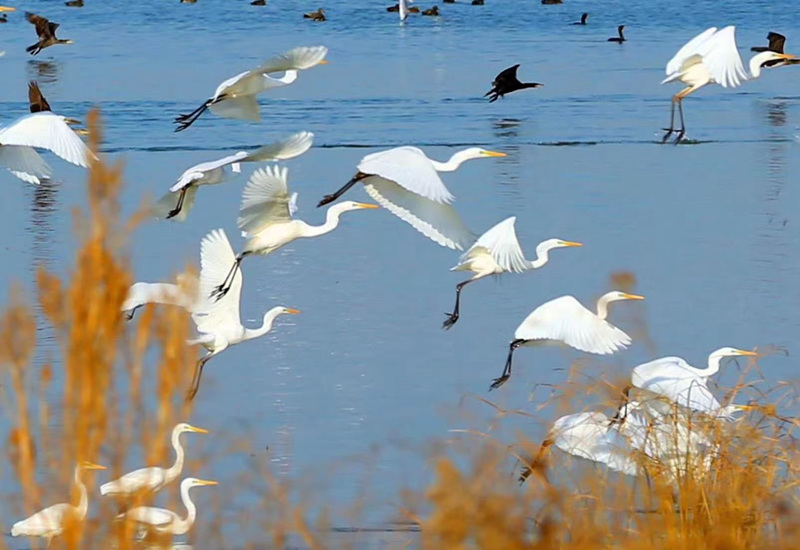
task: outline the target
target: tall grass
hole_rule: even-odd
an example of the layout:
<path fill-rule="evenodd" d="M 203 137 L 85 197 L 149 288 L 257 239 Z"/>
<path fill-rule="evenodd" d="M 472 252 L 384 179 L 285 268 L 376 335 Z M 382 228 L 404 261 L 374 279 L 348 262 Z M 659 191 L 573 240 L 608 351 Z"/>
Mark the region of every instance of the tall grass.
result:
<path fill-rule="evenodd" d="M 784 387 L 758 398 L 759 406 L 734 423 L 698 423 L 692 429 L 705 430 L 721 447 L 707 476 L 691 461 L 678 479 L 646 457 L 639 458 L 646 473 L 636 479 L 612 473 L 520 435 L 517 441 L 497 440 L 490 428 L 514 415 L 542 416 L 536 411 L 505 411 L 488 402 L 476 406 L 494 406 L 499 415 L 488 426 L 474 425 L 456 435 L 459 444 L 440 445 L 431 462 L 435 481 L 423 492 L 408 491 L 395 497 L 404 521 L 418 526 L 420 534 L 409 533 L 403 547 L 458 549 L 479 548 L 502 549 L 741 549 L 800 548 L 798 525 L 798 457 L 794 420 L 780 417 L 777 412 L 793 394 Z M 82 243 L 68 277 L 60 278 L 40 267 L 35 290 L 44 319 L 38 319 L 18 288 L 12 288 L 0 322 L 1 406 L 12 427 L 6 438 L 7 459 L 21 491 L 11 507 L 15 518 L 2 518 L 3 528 L 53 502 L 65 501 L 74 464 L 86 459 L 109 466 L 112 478 L 122 474 L 129 453 L 140 452 L 146 464 L 163 465 L 172 462 L 169 434 L 174 423 L 191 420 L 191 406 L 183 400 L 198 354 L 185 343 L 191 329 L 188 316 L 176 308 L 144 308 L 136 323 L 127 324 L 119 310 L 132 281 L 125 240 L 142 216 L 122 222 L 117 201 L 122 183 L 122 166 L 92 161 L 87 185 L 88 211 L 75 211 L 75 229 Z M 313 550 L 358 543 L 331 543 L 326 503 L 298 497 L 292 483 L 277 478 L 265 463 L 255 462 L 212 496 L 213 509 L 203 509 L 198 520 L 205 537 L 195 543 L 197 548 L 284 548 L 292 537 Z M 120 508 L 114 500 L 100 499 L 91 473 L 84 477 L 91 494 L 89 521 L 70 524 L 54 545 L 70 549 L 135 547 L 133 529 L 113 521 Z M 563 387 L 551 409 L 574 413 L 589 393 L 595 393 L 596 408 L 614 413 L 622 384 L 570 385 Z M 58 338 L 59 354 L 50 364 L 34 365 L 38 321 L 50 324 Z M 242 451 L 244 443 L 215 434 L 217 455 Z M 88 118 L 91 150 L 97 151 L 101 140 L 99 116 L 95 111 Z M 190 458 L 185 471 L 203 471 L 211 457 Z M 527 470 L 525 484 L 517 484 L 518 469 Z M 623 273 L 618 286 L 636 282 Z M 247 498 L 246 510 L 235 506 L 238 498 Z M 452 443 L 453 434 L 442 434 L 442 441 Z M 353 503 L 362 510 L 370 503 Z M 172 508 L 183 510 L 174 498 Z"/>

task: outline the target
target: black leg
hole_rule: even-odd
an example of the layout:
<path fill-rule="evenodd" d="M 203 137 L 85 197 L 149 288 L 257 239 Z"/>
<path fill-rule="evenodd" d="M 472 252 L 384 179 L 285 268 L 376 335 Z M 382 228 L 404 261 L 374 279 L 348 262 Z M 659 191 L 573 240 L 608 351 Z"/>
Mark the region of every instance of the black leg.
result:
<path fill-rule="evenodd" d="M 682 105 L 682 100 L 679 100 L 678 103 L 679 115 L 680 113 L 681 128 L 675 141 L 675 144 L 679 143 L 685 135 L 685 130 L 686 132 L 685 126 L 683 110 Z"/>
<path fill-rule="evenodd" d="M 443 329 L 448 330 L 458 321 L 460 312 L 460 296 L 462 288 L 474 280 L 472 279 L 465 281 L 460 283 L 456 285 L 456 300 L 453 312 L 444 314 L 448 317 L 443 324 Z"/>
<path fill-rule="evenodd" d="M 210 296 L 212 298 L 216 298 L 216 302 L 226 295 L 233 283 L 236 272 L 245 256 L 250 253 L 244 252 L 238 255 L 231 269 L 222 283 L 213 290 Z"/>
<path fill-rule="evenodd" d="M 126 321 L 131 321 L 134 317 L 136 310 L 142 306 L 137 306 L 132 309 L 125 315 Z"/>
<path fill-rule="evenodd" d="M 212 104 L 220 101 L 225 98 L 224 94 L 215 100 L 208 100 L 202 105 L 194 111 L 188 114 L 181 114 L 173 121 L 178 125 L 175 131 L 176 133 L 184 130 L 191 126 Z"/>
<path fill-rule="evenodd" d="M 212 355 L 209 354 L 200 359 L 197 364 L 195 370 L 191 386 L 187 393 L 186 400 L 188 401 L 192 401 L 198 392 L 204 366 L 208 361 Z"/>
<path fill-rule="evenodd" d="M 663 129 L 667 131 L 666 132 L 662 139 L 662 143 L 665 143 L 670 136 L 674 131 L 674 125 L 675 103 L 674 97 L 671 104 L 671 115 L 669 128 Z"/>
<path fill-rule="evenodd" d="M 628 403 L 629 399 L 629 393 L 632 387 L 633 386 L 627 385 L 623 390 L 622 394 L 622 398 L 616 412 L 615 416 L 611 420 L 609 425 L 612 426 L 617 423 L 621 420 L 621 412 L 624 406 Z"/>
<path fill-rule="evenodd" d="M 317 206 L 318 207 L 328 204 L 336 200 L 347 191 L 354 185 L 359 181 L 369 176 L 369 174 L 365 174 L 357 171 L 356 175 L 341 188 L 334 193 L 329 195 L 325 195 L 320 201 Z"/>
<path fill-rule="evenodd" d="M 490 391 L 500 387 L 510 378 L 512 367 L 513 352 L 527 340 L 518 339 L 511 342 L 509 346 L 509 351 L 503 373 L 502 373 L 501 377 L 494 379 L 490 387 Z"/>
<path fill-rule="evenodd" d="M 189 187 L 185 187 L 181 189 L 181 190 L 176 207 L 168 213 L 166 219 L 170 219 L 174 217 L 179 214 L 182 209 L 183 204 L 185 195 Z"/>

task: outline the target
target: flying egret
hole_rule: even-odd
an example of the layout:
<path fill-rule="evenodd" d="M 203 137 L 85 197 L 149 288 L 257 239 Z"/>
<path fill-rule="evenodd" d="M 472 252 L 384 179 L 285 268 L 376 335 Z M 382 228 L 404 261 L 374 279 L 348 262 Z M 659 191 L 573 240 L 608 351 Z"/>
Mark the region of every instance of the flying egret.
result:
<path fill-rule="evenodd" d="M 672 103 L 670 127 L 666 129 L 662 142 L 666 142 L 670 135 L 675 132 L 674 123 L 675 106 L 678 105 L 681 123 L 675 143 L 679 142 L 685 135 L 685 126 L 682 101 L 687 96 L 706 85 L 715 83 L 727 88 L 735 88 L 748 79 L 735 40 L 735 26 L 728 26 L 717 32 L 717 27 L 712 27 L 701 33 L 685 44 L 666 65 L 666 77 L 661 83 L 679 81 L 688 86 L 673 96 Z M 749 63 L 750 79 L 759 78 L 762 69 L 769 61 L 797 59 L 792 55 L 768 51 L 757 54 L 751 58 Z"/>
<path fill-rule="evenodd" d="M 186 170 L 163 198 L 155 205 L 154 212 L 157 217 L 182 221 L 186 219 L 194 201 L 195 195 L 199 187 L 203 185 L 216 185 L 229 179 L 230 175 L 226 169 L 230 167 L 232 171 L 237 174 L 241 172 L 240 163 L 249 162 L 265 162 L 292 159 L 303 154 L 312 146 L 314 134 L 310 132 L 299 132 L 283 140 L 272 143 L 252 152 L 241 151 L 215 161 L 201 163 Z"/>
<path fill-rule="evenodd" d="M 188 532 L 194 524 L 197 512 L 196 507 L 189 494 L 190 488 L 204 486 L 215 486 L 218 482 L 193 478 L 185 478 L 180 485 L 181 499 L 187 510 L 186 519 L 171 511 L 161 508 L 143 506 L 133 508 L 117 516 L 117 520 L 133 521 L 142 531 L 173 535 L 182 535 Z"/>
<path fill-rule="evenodd" d="M 29 99 L 29 108 L 31 113 L 46 112 L 52 111 L 51 107 L 42 93 L 37 82 L 32 80 L 29 84 L 29 91 L 28 95 Z M 69 125 L 80 125 L 81 121 L 76 119 L 64 117 L 64 121 Z M 81 135 L 88 134 L 88 131 L 84 129 L 79 129 L 75 132 Z"/>
<path fill-rule="evenodd" d="M 226 276 L 231 265 L 236 261 L 236 257 L 224 231 L 217 229 L 208 234 L 201 243 L 201 270 L 199 290 L 201 298 L 206 301 L 192 316 L 200 336 L 189 344 L 200 344 L 207 349 L 207 353 L 198 361 L 188 395 L 189 400 L 193 399 L 198 390 L 204 366 L 213 357 L 229 347 L 267 334 L 272 328 L 274 320 L 281 314 L 299 314 L 299 310 L 278 306 L 265 313 L 262 326 L 254 330 L 242 326 L 239 307 L 243 280 L 241 270 L 236 269 L 233 273 L 227 292 L 218 300 L 209 297 L 212 292 Z"/>
<path fill-rule="evenodd" d="M 66 161 L 81 167 L 88 167 L 89 150 L 81 139 L 68 125 L 65 118 L 49 112 L 40 112 L 21 117 L 5 128 L 0 128 L 0 165 L 6 168 L 18 178 L 29 183 L 40 184 L 41 180 L 52 178 L 52 169 L 33 148 L 37 148 L 49 150 Z"/>
<path fill-rule="evenodd" d="M 510 343 L 508 356 L 502 376 L 494 380 L 490 389 L 496 389 L 505 383 L 511 375 L 513 353 L 519 346 L 532 346 L 547 342 L 561 342 L 580 351 L 601 355 L 611 354 L 630 345 L 631 339 L 626 333 L 607 322 L 608 306 L 611 302 L 623 300 L 644 300 L 643 296 L 617 291 L 605 293 L 598 301 L 596 313 L 589 310 L 581 304 L 572 296 L 563 296 L 549 301 L 541 305 L 525 318 L 515 331 L 514 340 Z"/>
<path fill-rule="evenodd" d="M 663 396 L 681 406 L 708 414 L 720 414 L 727 415 L 729 409 L 724 409 L 712 394 L 707 385 L 708 379 L 719 371 L 721 360 L 726 357 L 746 356 L 751 357 L 757 356 L 756 352 L 742 350 L 730 347 L 723 347 L 711 353 L 708 358 L 708 365 L 706 369 L 695 368 L 679 357 L 664 357 L 638 366 L 633 369 L 631 380 L 632 386 Z M 625 389 L 626 394 L 630 388 Z"/>
<path fill-rule="evenodd" d="M 184 465 L 184 450 L 179 438 L 185 432 L 208 434 L 207 430 L 195 427 L 187 423 L 179 423 L 172 429 L 171 443 L 175 453 L 175 462 L 170 468 L 154 467 L 149 467 L 136 470 L 124 475 L 117 479 L 101 485 L 100 490 L 102 495 L 120 496 L 129 497 L 140 492 L 157 492 L 180 476 Z"/>
<path fill-rule="evenodd" d="M 235 258 L 231 258 L 231 265 L 227 276 L 218 280 L 214 295 L 220 297 L 227 293 L 232 279 L 244 257 L 253 254 L 267 255 L 299 238 L 317 237 L 333 231 L 338 225 L 341 214 L 348 211 L 379 208 L 375 205 L 348 201 L 337 204 L 328 209 L 325 224 L 318 226 L 310 226 L 306 222 L 292 218 L 294 204 L 297 200 L 288 193 L 288 168 L 272 166 L 254 172 L 244 190 L 240 211 L 237 223 L 247 240 L 243 249 Z"/>
<path fill-rule="evenodd" d="M 489 103 L 496 101 L 499 98 L 503 98 L 505 94 L 511 93 L 519 90 L 542 87 L 543 84 L 534 82 L 530 83 L 524 83 L 520 81 L 517 76 L 517 71 L 520 65 L 517 64 L 500 72 L 495 78 L 492 83 L 492 89 L 483 96 L 490 97 Z"/>
<path fill-rule="evenodd" d="M 521 273 L 528 270 L 537 269 L 545 265 L 549 259 L 549 251 L 555 249 L 563 247 L 580 247 L 581 243 L 574 242 L 557 239 L 551 239 L 541 242 L 536 249 L 536 260 L 530 261 L 525 258 L 520 246 L 515 230 L 516 217 L 510 217 L 495 225 L 480 237 L 475 244 L 462 255 L 459 262 L 451 271 L 470 271 L 476 274 L 473 277 L 456 285 L 456 303 L 452 313 L 446 314 L 448 318 L 444 323 L 443 328 L 449 329 L 458 321 L 460 310 L 460 295 L 463 288 L 468 284 L 490 275 L 497 275 L 508 272 Z"/>
<path fill-rule="evenodd" d="M 324 196 L 317 206 L 321 206 L 336 200 L 358 182 L 363 180 L 366 191 L 376 202 L 438 244 L 453 249 L 462 250 L 474 242 L 474 237 L 460 219 L 454 208 L 450 204 L 455 198 L 440 179 L 438 172 L 453 172 L 466 160 L 491 157 L 506 157 L 505 153 L 489 151 L 475 147 L 456 152 L 447 162 L 441 163 L 428 158 L 423 151 L 416 147 L 405 146 L 366 155 L 359 164 L 355 176 L 334 194 Z"/>
<path fill-rule="evenodd" d="M 13 537 L 21 536 L 46 538 L 48 547 L 53 537 L 60 535 L 63 531 L 65 524 L 69 521 L 83 521 L 88 511 L 88 499 L 87 490 L 80 477 L 82 470 L 105 470 L 105 467 L 88 462 L 83 462 L 74 469 L 74 484 L 79 493 L 79 502 L 77 506 L 66 503 L 61 503 L 50 506 L 23 520 L 16 522 L 12 527 L 11 533 Z"/>
<path fill-rule="evenodd" d="M 168 283 L 156 283 L 138 282 L 133 284 L 130 288 L 121 309 L 126 315 L 127 320 L 131 320 L 138 308 L 150 303 L 179 306 L 190 312 L 194 311 L 198 301 L 197 281 L 188 278 L 184 275 L 178 275 L 178 284 Z"/>
<path fill-rule="evenodd" d="M 66 39 L 58 39 L 56 36 L 56 31 L 60 24 L 50 22 L 49 20 L 41 16 L 26 11 L 26 17 L 29 22 L 34 25 L 39 41 L 35 44 L 25 49 L 27 52 L 34 56 L 41 52 L 44 49 L 57 44 L 72 44 L 72 40 Z"/>
<path fill-rule="evenodd" d="M 297 79 L 299 70 L 309 69 L 317 65 L 328 63 L 324 59 L 328 52 L 327 48 L 322 45 L 312 47 L 298 47 L 268 60 L 256 68 L 239 74 L 221 83 L 217 88 L 214 95 L 193 112 L 179 116 L 174 120 L 177 125 L 176 132 L 184 130 L 190 126 L 208 109 L 220 117 L 257 121 L 261 119 L 256 95 L 271 89 L 291 84 Z M 269 75 L 279 72 L 285 72 L 282 77 L 276 78 Z"/>

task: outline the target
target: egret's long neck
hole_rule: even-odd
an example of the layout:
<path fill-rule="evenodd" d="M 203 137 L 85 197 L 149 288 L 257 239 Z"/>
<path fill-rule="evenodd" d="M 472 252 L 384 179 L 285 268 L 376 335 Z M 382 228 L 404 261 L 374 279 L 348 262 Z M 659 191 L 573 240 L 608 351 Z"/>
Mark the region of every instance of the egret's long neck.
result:
<path fill-rule="evenodd" d="M 529 269 L 536 269 L 540 268 L 546 264 L 549 260 L 549 249 L 545 247 L 537 247 L 536 252 L 537 256 L 535 260 L 526 262 Z"/>
<path fill-rule="evenodd" d="M 434 167 L 439 172 L 451 172 L 457 170 L 464 161 L 474 158 L 465 149 L 464 151 L 460 151 L 451 156 L 451 157 L 447 162 L 443 163 L 433 160 L 430 161 Z"/>
<path fill-rule="evenodd" d="M 726 355 L 719 354 L 715 352 L 710 355 L 708 359 L 707 369 L 702 370 L 698 369 L 694 369 L 702 376 L 705 377 L 709 377 L 719 372 L 720 368 L 720 363 L 722 359 Z"/>
<path fill-rule="evenodd" d="M 184 450 L 180 442 L 180 438 L 181 432 L 178 430 L 173 430 L 171 441 L 176 456 L 174 464 L 165 472 L 165 482 L 168 483 L 177 478 L 181 473 L 184 463 Z"/>
<path fill-rule="evenodd" d="M 75 469 L 74 476 L 74 482 L 79 492 L 79 502 L 76 508 L 77 517 L 82 520 L 86 516 L 88 509 L 88 499 L 87 490 L 80 477 L 81 471 L 80 465 Z"/>
<path fill-rule="evenodd" d="M 342 213 L 341 205 L 334 205 L 327 210 L 325 223 L 318 226 L 307 225 L 303 228 L 301 236 L 304 237 L 316 237 L 331 232 L 338 226 L 340 217 Z"/>
<path fill-rule="evenodd" d="M 243 339 L 246 340 L 257 338 L 269 332 L 272 328 L 274 321 L 281 312 L 282 308 L 278 307 L 267 312 L 264 316 L 262 326 L 256 329 L 245 329 L 245 333 Z"/>
<path fill-rule="evenodd" d="M 185 519 L 179 519 L 174 525 L 173 533 L 179 535 L 185 534 L 191 527 L 194 523 L 196 518 L 196 509 L 195 505 L 191 499 L 189 493 L 191 486 L 182 484 L 181 489 L 181 498 L 183 503 L 187 510 L 187 515 Z"/>
<path fill-rule="evenodd" d="M 765 61 L 771 60 L 773 52 L 768 51 L 759 53 L 751 58 L 749 62 L 750 78 L 755 79 L 759 77 L 761 73 L 761 67 Z"/>
<path fill-rule="evenodd" d="M 608 313 L 608 305 L 613 301 L 611 298 L 611 293 L 603 295 L 598 301 L 597 304 L 597 316 L 602 320 L 606 320 Z"/>

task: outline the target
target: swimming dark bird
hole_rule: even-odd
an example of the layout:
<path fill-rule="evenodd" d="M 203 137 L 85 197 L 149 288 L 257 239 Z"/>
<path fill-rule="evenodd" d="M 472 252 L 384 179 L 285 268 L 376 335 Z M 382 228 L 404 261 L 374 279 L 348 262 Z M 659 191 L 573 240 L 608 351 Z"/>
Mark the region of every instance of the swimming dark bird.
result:
<path fill-rule="evenodd" d="M 563 0 L 541 0 L 541 4 L 546 5 L 553 5 L 562 4 L 563 2 Z"/>
<path fill-rule="evenodd" d="M 455 0 L 443 0 L 443 3 L 455 3 Z"/>
<path fill-rule="evenodd" d="M 472 0 L 471 4 L 474 5 L 484 5 L 484 0 Z"/>
<path fill-rule="evenodd" d="M 1 16 L 0 14 L 0 23 L 6 23 L 8 22 L 6 14 L 2 14 Z"/>
<path fill-rule="evenodd" d="M 197 0 L 181 0 L 181 3 L 193 4 L 196 3 Z"/>
<path fill-rule="evenodd" d="M 580 21 L 572 23 L 574 25 L 586 25 L 587 23 L 588 15 L 590 14 L 586 13 L 582 13 Z"/>
<path fill-rule="evenodd" d="M 26 51 L 32 55 L 36 55 L 42 50 L 56 44 L 71 44 L 72 40 L 67 39 L 63 40 L 56 37 L 56 31 L 59 26 L 57 23 L 52 23 L 44 17 L 27 12 L 26 17 L 29 22 L 34 25 L 39 39 L 37 43 L 27 48 Z"/>
<path fill-rule="evenodd" d="M 518 80 L 517 75 L 517 71 L 520 65 L 518 64 L 504 70 L 497 75 L 492 83 L 492 89 L 483 96 L 485 97 L 490 96 L 490 102 L 493 102 L 506 94 L 520 90 L 530 88 L 536 88 L 544 85 L 540 83 L 523 83 Z"/>
<path fill-rule="evenodd" d="M 68 7 L 84 7 L 84 0 L 71 0 L 64 3 Z"/>
<path fill-rule="evenodd" d="M 618 33 L 618 37 L 609 38 L 608 41 L 611 42 L 622 43 L 626 41 L 626 40 L 623 34 L 623 30 L 625 27 L 625 25 L 621 25 L 617 27 Z"/>
<path fill-rule="evenodd" d="M 770 51 L 781 54 L 785 54 L 784 50 L 786 38 L 784 35 L 774 32 L 769 32 L 767 38 L 769 42 L 769 46 L 765 47 L 751 47 L 751 51 L 756 52 L 765 52 Z M 788 60 L 771 60 L 764 63 L 763 67 L 773 67 L 792 64 L 797 64 L 799 60 L 786 59 Z"/>
<path fill-rule="evenodd" d="M 387 8 L 387 12 L 398 12 L 399 10 L 399 4 L 395 4 L 394 6 L 391 6 Z M 408 13 L 420 13 L 420 11 L 418 7 L 411 6 L 413 7 L 408 7 Z"/>
<path fill-rule="evenodd" d="M 316 11 L 304 14 L 303 17 L 314 21 L 321 22 L 326 21 L 326 17 L 322 8 L 321 8 Z"/>
<path fill-rule="evenodd" d="M 253 0 L 251 3 L 251 5 L 256 6 L 265 6 L 266 4 L 266 0 Z"/>
<path fill-rule="evenodd" d="M 424 16 L 439 16 L 438 6 L 434 6 L 429 9 L 423 11 L 422 14 Z"/>

